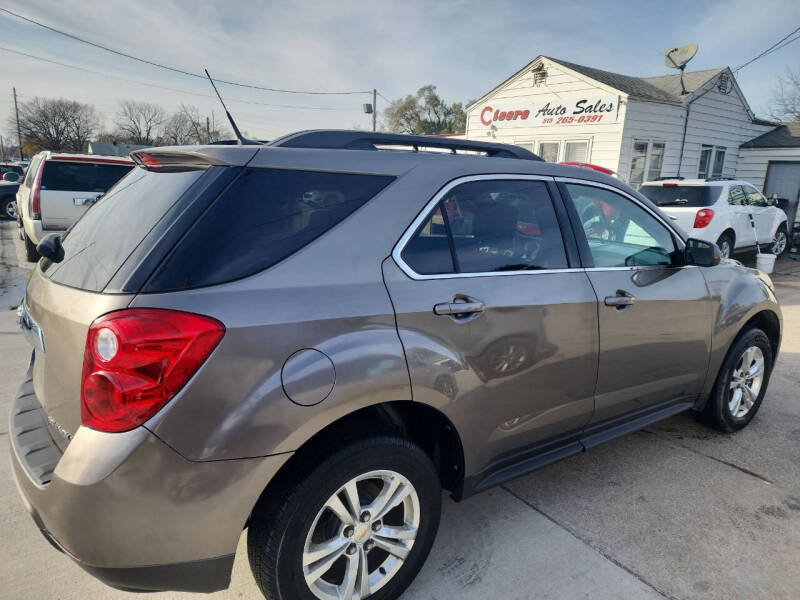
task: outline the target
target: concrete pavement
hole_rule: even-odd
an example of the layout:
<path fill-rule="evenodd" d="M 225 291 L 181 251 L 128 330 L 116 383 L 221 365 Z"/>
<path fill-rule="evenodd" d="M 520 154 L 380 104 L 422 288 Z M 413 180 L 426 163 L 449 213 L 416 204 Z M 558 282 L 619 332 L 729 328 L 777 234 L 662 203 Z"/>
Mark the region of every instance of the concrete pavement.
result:
<path fill-rule="evenodd" d="M 524 477 L 457 504 L 445 497 L 440 535 L 422 572 L 403 600 L 563 598 L 690 598 L 795 599 L 800 597 L 800 373 L 800 263 L 784 262 L 776 282 L 783 305 L 786 329 L 781 353 L 761 413 L 745 431 L 724 436 L 696 423 L 690 416 L 679 416 Z M 0 224 L 0 366 L 0 533 L 0 598 L 31 599 L 136 598 L 131 594 L 111 590 L 88 576 L 44 541 L 23 508 L 11 478 L 6 440 L 8 403 L 27 365 L 29 351 L 16 326 L 12 309 L 22 294 L 25 272 L 11 223 Z M 244 533 L 237 555 L 231 588 L 211 597 L 222 599 L 260 599 L 247 565 Z M 164 593 L 154 598 L 203 598 L 197 595 Z"/>

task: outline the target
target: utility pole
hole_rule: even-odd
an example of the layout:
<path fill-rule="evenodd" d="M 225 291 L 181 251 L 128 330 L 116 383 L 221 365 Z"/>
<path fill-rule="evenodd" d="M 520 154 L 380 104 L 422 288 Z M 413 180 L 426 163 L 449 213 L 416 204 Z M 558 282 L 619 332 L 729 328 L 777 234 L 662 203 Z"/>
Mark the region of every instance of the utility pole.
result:
<path fill-rule="evenodd" d="M 6 161 L 6 154 L 3 137 L 4 136 L 0 135 L 0 160 Z"/>
<path fill-rule="evenodd" d="M 373 92 L 373 100 L 372 127 L 373 132 L 377 131 L 376 130 L 376 122 L 377 112 L 376 101 L 377 95 L 377 91 L 374 87 Z"/>
<path fill-rule="evenodd" d="M 210 123 L 209 118 L 210 117 L 206 116 L 206 123 L 207 139 L 207 143 L 211 143 Z"/>
<path fill-rule="evenodd" d="M 18 133 L 19 153 L 20 161 L 24 160 L 22 146 L 22 142 L 20 126 L 18 110 L 16 88 L 12 87 L 13 93 L 14 105 L 16 121 L 17 133 Z"/>

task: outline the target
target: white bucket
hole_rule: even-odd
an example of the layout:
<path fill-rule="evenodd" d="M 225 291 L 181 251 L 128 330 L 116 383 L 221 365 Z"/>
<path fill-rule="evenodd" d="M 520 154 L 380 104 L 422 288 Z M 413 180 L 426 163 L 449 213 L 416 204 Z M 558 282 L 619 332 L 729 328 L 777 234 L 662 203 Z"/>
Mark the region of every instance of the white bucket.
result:
<path fill-rule="evenodd" d="M 757 268 L 761 271 L 767 274 L 772 274 L 774 266 L 777 256 L 773 254 L 763 253 L 757 254 Z"/>

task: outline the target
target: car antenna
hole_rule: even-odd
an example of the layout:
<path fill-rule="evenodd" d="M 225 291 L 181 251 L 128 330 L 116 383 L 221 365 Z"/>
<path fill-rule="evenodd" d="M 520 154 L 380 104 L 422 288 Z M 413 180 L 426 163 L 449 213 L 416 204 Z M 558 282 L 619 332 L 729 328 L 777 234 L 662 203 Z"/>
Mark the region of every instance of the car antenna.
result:
<path fill-rule="evenodd" d="M 260 143 L 255 141 L 249 140 L 243 137 L 234 120 L 227 108 L 216 86 L 207 69 L 204 69 L 205 73 L 222 105 L 231 126 L 238 141 L 238 145 L 260 145 Z"/>

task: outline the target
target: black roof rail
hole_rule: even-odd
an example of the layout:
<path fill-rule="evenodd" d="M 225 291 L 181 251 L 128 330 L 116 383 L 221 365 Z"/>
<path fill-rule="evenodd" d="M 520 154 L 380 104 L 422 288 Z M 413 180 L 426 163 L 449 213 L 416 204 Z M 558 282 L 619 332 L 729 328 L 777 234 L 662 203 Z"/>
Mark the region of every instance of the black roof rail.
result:
<path fill-rule="evenodd" d="M 705 179 L 705 181 L 731 181 L 736 179 L 737 178 L 729 177 L 723 177 L 719 176 L 717 177 L 710 177 Z"/>
<path fill-rule="evenodd" d="M 662 176 L 648 181 L 656 181 L 675 180 L 684 180 L 685 178 L 681 176 Z"/>
<path fill-rule="evenodd" d="M 421 148 L 438 148 L 450 150 L 454 154 L 458 151 L 471 151 L 483 153 L 490 157 L 507 158 L 542 161 L 540 157 L 526 149 L 517 146 L 469 140 L 427 136 L 358 131 L 354 130 L 309 130 L 289 134 L 274 140 L 266 145 L 271 146 L 299 148 L 366 150 L 379 150 L 378 146 L 412 146 L 416 152 Z"/>

